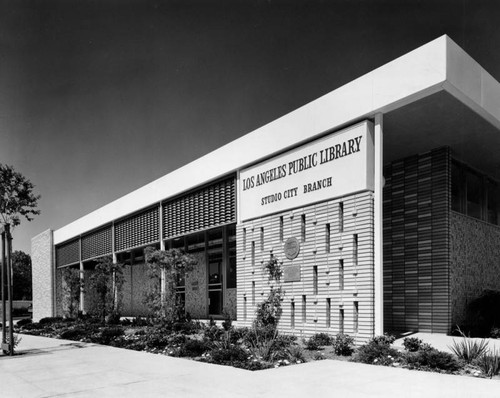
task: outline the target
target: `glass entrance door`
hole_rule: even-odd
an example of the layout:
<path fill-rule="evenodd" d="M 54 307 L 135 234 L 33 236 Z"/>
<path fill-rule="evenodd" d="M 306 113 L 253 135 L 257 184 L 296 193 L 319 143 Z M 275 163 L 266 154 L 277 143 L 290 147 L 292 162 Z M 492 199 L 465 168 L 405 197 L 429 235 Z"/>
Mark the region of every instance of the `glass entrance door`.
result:
<path fill-rule="evenodd" d="M 208 232 L 208 246 L 207 250 L 208 258 L 208 302 L 209 316 L 213 315 L 218 316 L 222 315 L 223 307 L 223 242 L 222 229 L 220 228 Z"/>

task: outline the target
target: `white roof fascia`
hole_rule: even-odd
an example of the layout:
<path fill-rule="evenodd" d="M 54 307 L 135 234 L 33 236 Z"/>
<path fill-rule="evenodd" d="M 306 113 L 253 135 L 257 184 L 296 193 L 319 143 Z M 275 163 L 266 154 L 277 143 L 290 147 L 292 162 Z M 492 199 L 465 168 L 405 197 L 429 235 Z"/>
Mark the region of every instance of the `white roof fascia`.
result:
<path fill-rule="evenodd" d="M 447 71 L 447 43 L 452 41 L 446 36 L 442 36 L 353 81 L 242 137 L 100 208 L 59 229 L 54 231 L 54 244 L 60 243 L 134 212 L 184 192 L 319 136 L 323 134 L 379 113 L 385 113 L 442 90 Z"/>
<path fill-rule="evenodd" d="M 447 78 L 444 87 L 444 89 L 457 99 L 462 102 L 489 122 L 495 127 L 500 129 L 500 83 L 497 81 L 471 57 L 453 41 L 447 37 Z"/>

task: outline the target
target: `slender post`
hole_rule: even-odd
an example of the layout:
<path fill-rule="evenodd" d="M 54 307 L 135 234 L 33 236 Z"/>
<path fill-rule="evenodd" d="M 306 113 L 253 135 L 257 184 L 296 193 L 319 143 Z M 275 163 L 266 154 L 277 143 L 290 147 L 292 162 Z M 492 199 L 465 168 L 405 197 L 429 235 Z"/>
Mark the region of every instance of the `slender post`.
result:
<path fill-rule="evenodd" d="M 12 292 L 13 288 L 12 283 L 12 266 L 11 262 L 12 244 L 12 239 L 10 231 L 10 224 L 6 223 L 4 227 L 7 241 L 7 258 L 6 263 L 7 273 L 8 303 L 9 325 L 9 354 L 11 357 L 14 353 L 13 323 L 12 308 L 12 300 L 13 296 Z"/>
<path fill-rule="evenodd" d="M 6 278 L 5 272 L 6 266 L 6 240 L 5 231 L 2 226 L 1 239 L 2 248 L 1 267 L 1 289 L 2 311 L 2 342 L 1 340 L 3 354 L 7 352 L 3 348 L 6 343 L 6 325 L 7 321 L 6 316 L 6 303 L 5 298 L 6 288 L 5 290 Z"/>
<path fill-rule="evenodd" d="M 375 326 L 374 335 L 382 335 L 384 331 L 383 325 L 384 321 L 383 310 L 383 234 L 383 187 L 384 183 L 383 170 L 383 118 L 382 114 L 375 115 L 374 144 L 374 150 L 375 154 L 374 159 L 375 166 L 374 193 L 374 294 Z"/>

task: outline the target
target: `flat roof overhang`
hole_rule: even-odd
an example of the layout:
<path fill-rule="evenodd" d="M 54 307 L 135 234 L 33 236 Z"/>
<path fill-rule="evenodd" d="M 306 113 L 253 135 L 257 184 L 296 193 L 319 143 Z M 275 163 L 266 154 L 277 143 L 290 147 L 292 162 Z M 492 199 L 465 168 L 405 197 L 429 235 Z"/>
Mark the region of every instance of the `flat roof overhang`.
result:
<path fill-rule="evenodd" d="M 494 177 L 500 180 L 500 84 L 446 35 L 435 40 L 363 76 L 272 122 L 114 201 L 53 232 L 55 245 L 115 220 L 265 159 L 330 132 L 365 119 L 371 119 L 382 113 L 384 120 L 384 163 L 445 145 L 451 146 L 455 156 Z"/>

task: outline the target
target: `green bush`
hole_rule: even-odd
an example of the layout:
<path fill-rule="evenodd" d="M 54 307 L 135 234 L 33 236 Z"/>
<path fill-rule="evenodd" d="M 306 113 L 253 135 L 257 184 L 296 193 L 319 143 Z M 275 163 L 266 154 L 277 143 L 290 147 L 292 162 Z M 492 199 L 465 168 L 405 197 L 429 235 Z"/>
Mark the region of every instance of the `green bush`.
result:
<path fill-rule="evenodd" d="M 371 341 L 364 345 L 360 347 L 354 356 L 353 361 L 362 363 L 379 365 L 390 366 L 392 365 L 400 359 L 400 353 L 396 350 L 390 347 L 390 345 L 385 341 L 378 339 L 379 340 L 372 339 Z"/>
<path fill-rule="evenodd" d="M 62 321 L 64 319 L 61 317 L 46 317 L 39 320 L 41 321 L 37 322 L 41 325 L 47 325 L 57 323 Z"/>
<path fill-rule="evenodd" d="M 32 324 L 32 319 L 28 318 L 24 318 L 24 319 L 19 320 L 16 325 L 17 327 L 21 327 L 25 326 L 29 324 Z"/>
<path fill-rule="evenodd" d="M 247 361 L 248 353 L 240 347 L 235 346 L 228 348 L 217 348 L 210 351 L 210 355 L 213 363 L 224 364 L 229 364 L 236 361 Z"/>
<path fill-rule="evenodd" d="M 345 334 L 339 333 L 333 340 L 332 344 L 335 354 L 342 356 L 347 356 L 351 355 L 354 351 L 354 338 L 350 336 Z"/>
<path fill-rule="evenodd" d="M 67 329 L 63 331 L 60 335 L 61 340 L 62 339 L 71 340 L 78 340 L 86 336 L 87 332 L 87 330 L 80 328 L 73 328 L 71 329 Z"/>
<path fill-rule="evenodd" d="M 382 335 L 376 336 L 371 339 L 371 343 L 372 342 L 379 345 L 390 346 L 395 340 L 395 336 L 384 333 L 386 334 Z"/>
<path fill-rule="evenodd" d="M 304 345 L 305 343 L 305 348 L 310 351 L 316 351 L 320 349 L 320 346 L 317 341 L 312 337 L 308 339 L 303 339 Z"/>
<path fill-rule="evenodd" d="M 488 337 L 492 328 L 500 326 L 500 311 L 497 310 L 500 308 L 500 291 L 488 290 L 484 290 L 480 296 L 470 302 L 466 310 L 466 317 L 465 323 L 462 328 L 465 332 L 473 337 Z"/>
<path fill-rule="evenodd" d="M 179 356 L 196 357 L 201 356 L 202 354 L 210 349 L 210 344 L 205 341 L 191 339 L 187 339 L 181 347 Z"/>
<path fill-rule="evenodd" d="M 403 345 L 406 351 L 411 352 L 415 352 L 422 348 L 422 340 L 415 337 L 406 337 L 403 341 Z"/>
<path fill-rule="evenodd" d="M 499 339 L 500 337 L 500 327 L 492 327 L 490 331 L 490 337 L 495 339 Z"/>
<path fill-rule="evenodd" d="M 287 355 L 290 362 L 295 363 L 302 363 L 306 362 L 306 360 L 303 349 L 299 346 L 297 345 L 293 345 L 289 347 L 288 347 L 286 351 L 287 351 Z"/>
<path fill-rule="evenodd" d="M 432 349 L 421 350 L 414 352 L 407 353 L 405 357 L 405 362 L 408 368 L 412 369 L 431 370 L 437 370 L 452 373 L 458 371 L 461 367 L 460 363 L 457 360 L 452 354 L 444 352 L 431 348 Z"/>

